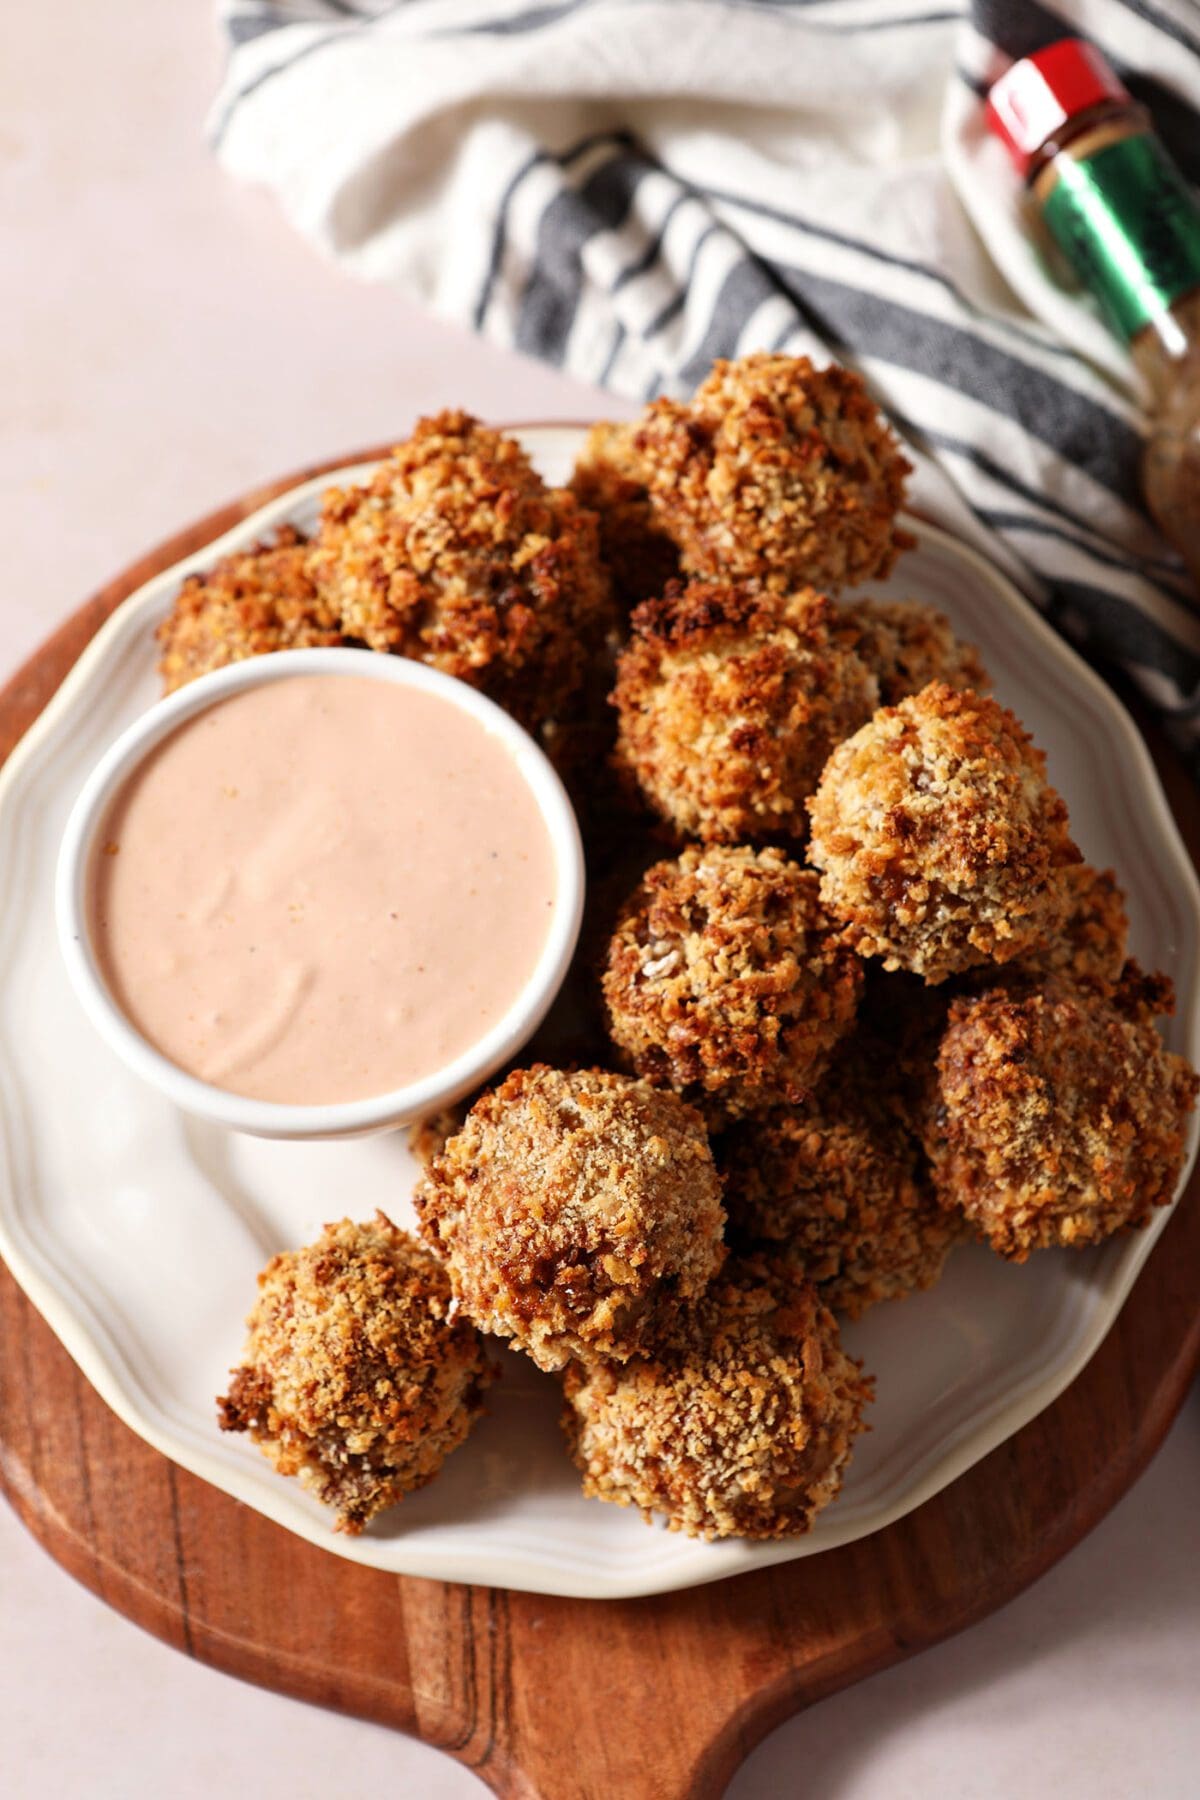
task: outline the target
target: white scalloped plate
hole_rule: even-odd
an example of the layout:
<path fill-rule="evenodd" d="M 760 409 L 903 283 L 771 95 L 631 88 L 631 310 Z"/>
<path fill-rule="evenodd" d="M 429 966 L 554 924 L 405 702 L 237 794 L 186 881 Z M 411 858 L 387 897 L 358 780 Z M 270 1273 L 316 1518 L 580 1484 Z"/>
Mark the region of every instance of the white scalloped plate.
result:
<path fill-rule="evenodd" d="M 308 1146 L 239 1138 L 185 1118 L 135 1080 L 92 1032 L 70 991 L 55 943 L 51 900 L 57 847 L 69 806 L 99 753 L 157 694 L 152 633 L 183 573 L 287 520 L 311 527 L 327 477 L 295 489 L 126 601 L 98 635 L 0 776 L 0 1254 L 98 1391 L 128 1425 L 167 1456 L 305 1538 L 348 1559 L 398 1573 L 592 1598 L 662 1592 L 817 1553 L 879 1529 L 928 1499 L 1048 1405 L 1085 1365 L 1107 1332 L 1168 1215 L 1140 1234 L 1085 1253 L 1043 1253 L 1018 1269 L 976 1248 L 958 1251 L 935 1291 L 875 1310 L 846 1336 L 879 1380 L 872 1430 L 860 1441 L 843 1494 L 807 1538 L 775 1545 L 700 1544 L 643 1524 L 635 1513 L 582 1499 L 559 1436 L 557 1384 L 508 1352 L 488 1416 L 435 1482 L 356 1539 L 333 1534 L 326 1514 L 243 1440 L 218 1433 L 213 1401 L 238 1353 L 257 1270 L 272 1252 L 308 1241 L 326 1219 L 383 1208 L 406 1224 L 413 1167 L 400 1136 Z M 914 521 L 920 541 L 886 589 L 932 600 L 981 648 L 1001 699 L 1015 708 L 1044 748 L 1087 858 L 1117 867 L 1129 895 L 1134 953 L 1175 976 L 1180 1008 L 1165 1030 L 1170 1044 L 1199 1061 L 1200 892 L 1140 736 L 1114 696 L 983 559 L 940 531 Z M 563 479 L 581 439 L 575 428 L 541 428 L 522 434 L 548 478 Z"/>

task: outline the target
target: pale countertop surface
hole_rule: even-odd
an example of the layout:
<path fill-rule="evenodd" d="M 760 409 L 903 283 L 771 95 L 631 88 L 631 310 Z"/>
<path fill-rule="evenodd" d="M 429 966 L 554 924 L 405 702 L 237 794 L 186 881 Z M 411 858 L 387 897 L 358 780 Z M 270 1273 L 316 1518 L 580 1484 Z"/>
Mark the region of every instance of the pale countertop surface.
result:
<path fill-rule="evenodd" d="M 7 324 L 0 353 L 0 480 L 6 499 L 6 579 L 0 587 L 0 680 L 90 592 L 159 539 L 256 482 L 315 460 L 400 436 L 416 412 L 458 402 L 494 419 L 578 418 L 613 404 L 431 320 L 387 293 L 360 288 L 314 259 L 261 196 L 234 188 L 208 160 L 199 130 L 218 64 L 209 8 L 64 0 L 54 7 L 12 9 L 0 69 L 0 287 Z M 968 1633 L 819 1706 L 775 1732 L 733 1782 L 737 1800 L 821 1794 L 823 1800 L 903 1800 L 944 1795 L 1059 1800 L 1192 1796 L 1200 1791 L 1200 1393 L 1193 1394 L 1158 1460 L 1106 1522 L 1033 1590 Z M 278 1800 L 391 1793 L 433 1799 L 482 1793 L 475 1778 L 444 1757 L 382 1729 L 296 1704 L 201 1668 L 124 1622 L 55 1567 L 0 1501 L 0 1791 L 10 1800 L 194 1800 L 237 1793 Z"/>

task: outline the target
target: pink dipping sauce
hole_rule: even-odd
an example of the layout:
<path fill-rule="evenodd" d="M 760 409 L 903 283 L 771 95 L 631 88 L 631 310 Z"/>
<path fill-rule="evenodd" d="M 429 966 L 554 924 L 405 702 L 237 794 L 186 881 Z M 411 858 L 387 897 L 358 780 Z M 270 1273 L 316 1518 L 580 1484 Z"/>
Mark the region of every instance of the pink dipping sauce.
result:
<path fill-rule="evenodd" d="M 536 801 L 507 750 L 472 717 L 438 696 L 359 676 L 290 676 L 225 699 L 182 725 L 149 756 L 116 797 L 98 835 L 89 895 L 91 940 L 112 995 L 135 1027 L 172 1062 L 210 1084 L 251 1098 L 293 1104 L 328 1104 L 377 1096 L 433 1074 L 471 1047 L 506 1014 L 532 976 L 550 928 L 557 892 L 553 845 Z"/>

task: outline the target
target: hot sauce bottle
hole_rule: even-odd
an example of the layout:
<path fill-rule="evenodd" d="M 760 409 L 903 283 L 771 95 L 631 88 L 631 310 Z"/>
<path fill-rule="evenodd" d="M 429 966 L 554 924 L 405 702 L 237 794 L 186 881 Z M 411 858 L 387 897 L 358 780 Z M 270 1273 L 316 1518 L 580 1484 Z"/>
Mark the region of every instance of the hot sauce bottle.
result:
<path fill-rule="evenodd" d="M 1080 39 L 1065 39 L 1015 63 L 990 89 L 987 106 L 988 126 L 1004 141 L 1025 179 L 1031 201 L 1083 282 L 1096 297 L 1114 333 L 1127 345 L 1150 390 L 1152 415 L 1142 465 L 1144 497 L 1160 528 L 1179 550 L 1200 588 L 1200 206 L 1155 132 L 1150 114 L 1131 96 L 1098 50 Z"/>

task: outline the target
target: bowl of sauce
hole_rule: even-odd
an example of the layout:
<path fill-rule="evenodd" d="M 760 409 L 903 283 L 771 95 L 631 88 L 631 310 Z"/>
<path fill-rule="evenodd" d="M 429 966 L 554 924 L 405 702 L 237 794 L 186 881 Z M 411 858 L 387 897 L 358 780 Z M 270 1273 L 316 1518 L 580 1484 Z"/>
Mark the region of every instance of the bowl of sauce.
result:
<path fill-rule="evenodd" d="M 496 705 L 463 683 L 405 659 L 343 648 L 273 653 L 208 674 L 153 707 L 113 744 L 89 777 L 68 822 L 59 859 L 56 904 L 60 941 L 71 980 L 93 1024 L 131 1068 L 183 1109 L 244 1132 L 284 1138 L 344 1137 L 397 1127 L 459 1099 L 513 1056 L 541 1022 L 565 976 L 578 938 L 584 891 L 583 856 L 572 807 L 553 768 L 529 735 Z"/>

